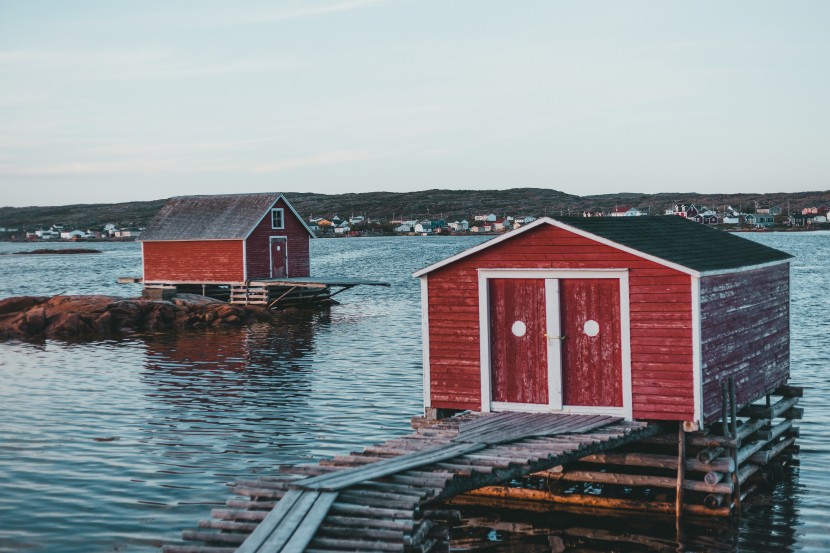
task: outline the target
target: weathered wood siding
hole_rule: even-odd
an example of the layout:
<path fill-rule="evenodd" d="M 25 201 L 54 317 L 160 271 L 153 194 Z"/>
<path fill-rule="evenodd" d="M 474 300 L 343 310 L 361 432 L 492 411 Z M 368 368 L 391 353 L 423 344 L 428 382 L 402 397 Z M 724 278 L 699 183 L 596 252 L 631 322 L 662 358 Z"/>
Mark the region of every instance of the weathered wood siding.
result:
<path fill-rule="evenodd" d="M 255 228 L 246 241 L 247 270 L 249 279 L 266 278 L 270 277 L 270 263 L 269 238 L 273 236 L 286 236 L 288 244 L 288 277 L 301 277 L 310 275 L 309 233 L 286 205 L 282 198 L 272 207 L 284 209 L 284 229 L 271 229 L 271 214 L 269 210 Z"/>
<path fill-rule="evenodd" d="M 183 282 L 207 282 L 226 283 L 243 281 L 243 240 L 206 240 L 204 241 L 163 241 L 143 243 L 144 261 L 144 281 Z"/>
<path fill-rule="evenodd" d="M 735 377 L 737 402 L 742 406 L 783 384 L 789 378 L 789 263 L 771 267 L 701 278 L 700 290 L 701 300 L 701 355 L 704 421 L 708 423 L 717 419 L 721 412 L 720 381 L 731 376 Z"/>
<path fill-rule="evenodd" d="M 662 420 L 694 420 L 691 312 L 691 276 L 555 227 L 544 225 L 434 271 L 428 275 L 428 309 L 431 401 L 433 407 L 439 408 L 479 410 L 481 406 L 477 269 L 522 268 L 558 269 L 589 269 L 606 268 L 629 269 L 633 414 L 635 418 Z"/>

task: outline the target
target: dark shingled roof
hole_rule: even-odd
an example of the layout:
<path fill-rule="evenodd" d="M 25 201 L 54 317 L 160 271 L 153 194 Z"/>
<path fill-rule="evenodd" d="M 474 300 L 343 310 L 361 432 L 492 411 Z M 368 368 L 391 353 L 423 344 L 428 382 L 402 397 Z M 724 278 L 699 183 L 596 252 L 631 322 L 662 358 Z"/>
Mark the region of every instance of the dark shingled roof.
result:
<path fill-rule="evenodd" d="M 641 252 L 699 272 L 727 270 L 789 259 L 792 255 L 738 236 L 734 233 L 726 232 L 674 215 L 664 216 L 565 218 L 556 218 L 560 222 Z"/>
<path fill-rule="evenodd" d="M 151 221 L 140 237 L 141 241 L 239 239 L 245 239 L 273 205 L 281 197 L 279 193 L 244 194 L 174 197 L 167 202 Z"/>

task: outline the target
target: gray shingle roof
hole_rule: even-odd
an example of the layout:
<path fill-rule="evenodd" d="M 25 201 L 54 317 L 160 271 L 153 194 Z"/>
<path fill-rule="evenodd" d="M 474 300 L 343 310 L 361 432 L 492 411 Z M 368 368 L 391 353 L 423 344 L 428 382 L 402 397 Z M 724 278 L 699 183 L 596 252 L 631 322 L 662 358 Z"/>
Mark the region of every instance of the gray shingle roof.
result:
<path fill-rule="evenodd" d="M 174 197 L 167 202 L 151 221 L 140 237 L 141 241 L 245 239 L 257 224 L 280 197 L 280 193 L 243 194 Z"/>
<path fill-rule="evenodd" d="M 671 215 L 655 217 L 625 217 L 557 218 L 560 222 L 639 251 L 699 272 L 714 271 L 733 269 L 789 259 L 792 255 L 741 237 L 736 234 L 716 229 L 678 216 Z"/>

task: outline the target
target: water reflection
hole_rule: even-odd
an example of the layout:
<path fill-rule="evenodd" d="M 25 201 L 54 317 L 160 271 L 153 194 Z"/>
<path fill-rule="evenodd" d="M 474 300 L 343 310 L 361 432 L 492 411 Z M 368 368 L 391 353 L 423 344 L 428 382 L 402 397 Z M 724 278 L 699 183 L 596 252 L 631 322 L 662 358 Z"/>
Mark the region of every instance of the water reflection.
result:
<path fill-rule="evenodd" d="M 759 492 L 744 508 L 740 520 L 692 517 L 686 517 L 679 531 L 673 516 L 617 512 L 587 508 L 573 508 L 516 502 L 502 502 L 499 508 L 466 507 L 461 509 L 462 521 L 452 532 L 453 550 L 486 551 L 503 553 L 538 551 L 554 552 L 577 551 L 659 552 L 694 551 L 740 551 L 766 553 L 784 553 L 803 550 L 804 545 L 799 514 L 795 498 L 798 494 L 798 467 L 787 471 L 784 479 L 772 488 Z M 824 547 L 815 547 L 815 551 L 824 551 Z"/>
<path fill-rule="evenodd" d="M 285 316 L 279 325 L 264 324 L 233 331 L 207 331 L 200 333 L 161 334 L 145 336 L 146 359 L 141 378 L 146 387 L 145 395 L 151 407 L 146 412 L 144 443 L 160 446 L 159 453 L 178 467 L 207 467 L 224 465 L 213 455 L 238 454 L 246 471 L 274 470 L 279 463 L 290 462 L 306 455 L 309 445 L 296 435 L 308 417 L 310 396 L 317 369 L 313 362 L 315 330 L 329 318 L 326 311 L 299 310 Z M 227 481 L 227 469 L 216 475 Z M 263 460 L 248 460 L 247 456 L 263 456 Z"/>

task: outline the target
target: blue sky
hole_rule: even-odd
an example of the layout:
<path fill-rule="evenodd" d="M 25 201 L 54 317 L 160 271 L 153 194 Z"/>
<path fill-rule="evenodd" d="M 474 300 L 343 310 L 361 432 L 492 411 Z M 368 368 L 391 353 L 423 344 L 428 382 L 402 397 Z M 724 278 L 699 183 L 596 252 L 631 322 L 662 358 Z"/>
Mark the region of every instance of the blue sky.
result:
<path fill-rule="evenodd" d="M 768 192 L 830 189 L 830 156 L 827 151 L 830 122 L 830 1 L 596 1 L 336 0 L 208 2 L 0 1 L 0 205 L 40 205 L 156 199 L 182 194 L 269 191 L 334 193 L 448 188 L 459 189 L 550 188 L 581 195 L 617 192 Z"/>

